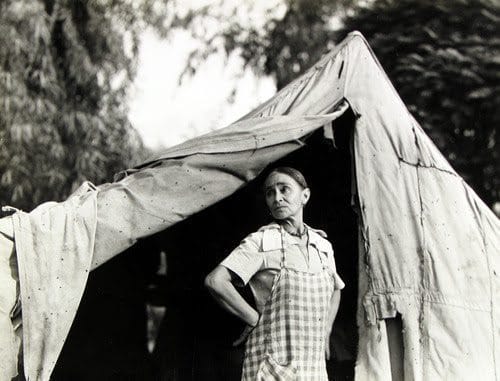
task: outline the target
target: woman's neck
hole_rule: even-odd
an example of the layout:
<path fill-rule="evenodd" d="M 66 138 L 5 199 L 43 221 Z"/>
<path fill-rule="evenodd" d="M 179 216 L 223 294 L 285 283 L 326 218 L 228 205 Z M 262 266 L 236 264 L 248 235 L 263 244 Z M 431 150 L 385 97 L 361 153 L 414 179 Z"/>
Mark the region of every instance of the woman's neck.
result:
<path fill-rule="evenodd" d="M 301 235 L 303 234 L 305 230 L 305 226 L 302 220 L 303 219 L 284 219 L 286 220 L 281 220 L 277 222 L 289 233 L 293 235 Z"/>

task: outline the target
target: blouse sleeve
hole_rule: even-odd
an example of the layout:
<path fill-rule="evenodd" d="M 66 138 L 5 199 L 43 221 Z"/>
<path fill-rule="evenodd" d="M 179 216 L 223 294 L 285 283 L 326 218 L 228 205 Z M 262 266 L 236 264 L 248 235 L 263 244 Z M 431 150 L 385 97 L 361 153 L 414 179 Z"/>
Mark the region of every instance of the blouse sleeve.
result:
<path fill-rule="evenodd" d="M 334 288 L 337 290 L 341 290 L 345 287 L 345 283 L 344 282 L 341 278 L 336 271 L 333 274 L 334 279 L 335 283 Z"/>
<path fill-rule="evenodd" d="M 333 249 L 330 244 L 330 249 L 328 253 L 328 259 L 330 267 L 333 271 L 334 284 L 334 288 L 337 290 L 341 290 L 346 287 L 344 282 L 337 272 L 336 267 Z"/>
<path fill-rule="evenodd" d="M 262 252 L 260 249 L 262 237 L 262 232 L 258 232 L 248 235 L 221 263 L 221 265 L 227 268 L 236 274 L 241 280 L 245 286 L 251 278 L 260 270 L 264 263 L 264 257 Z"/>

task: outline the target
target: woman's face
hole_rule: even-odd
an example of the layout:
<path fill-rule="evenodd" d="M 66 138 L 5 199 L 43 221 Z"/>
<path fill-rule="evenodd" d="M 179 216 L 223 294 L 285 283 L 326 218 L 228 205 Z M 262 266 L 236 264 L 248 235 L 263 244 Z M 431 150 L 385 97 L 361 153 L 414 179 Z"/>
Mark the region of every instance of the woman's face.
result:
<path fill-rule="evenodd" d="M 277 220 L 287 219 L 293 217 L 301 216 L 303 207 L 307 203 L 310 193 L 308 188 L 304 189 L 291 177 L 285 174 L 273 172 L 265 181 L 264 188 L 266 203 L 273 217 Z"/>

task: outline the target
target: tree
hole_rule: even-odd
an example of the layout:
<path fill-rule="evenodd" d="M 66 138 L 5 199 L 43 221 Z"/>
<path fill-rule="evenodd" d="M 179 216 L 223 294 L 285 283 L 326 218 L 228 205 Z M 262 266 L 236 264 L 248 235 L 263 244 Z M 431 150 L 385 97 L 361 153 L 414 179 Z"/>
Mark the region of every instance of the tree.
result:
<path fill-rule="evenodd" d="M 254 2 L 239 3 L 233 7 L 216 6 L 201 8 L 188 14 L 184 17 L 177 15 L 177 23 L 189 29 L 193 37 L 199 41 L 201 48 L 193 51 L 186 67 L 186 74 L 192 74 L 209 55 L 222 50 L 228 55 L 235 53 L 241 55 L 246 65 L 262 75 L 272 75 L 276 80 L 278 89 L 282 88 L 316 61 L 330 48 L 334 46 L 334 35 L 331 20 L 345 14 L 362 0 L 278 0 L 270 3 L 265 7 L 261 4 L 260 17 L 248 17 L 256 11 Z M 256 21 L 264 15 L 264 22 Z M 217 24 L 217 28 L 210 28 L 213 23 Z"/>
<path fill-rule="evenodd" d="M 142 160 L 145 152 L 140 137 L 127 120 L 126 95 L 135 71 L 139 35 L 144 26 L 153 26 L 156 30 L 165 33 L 164 23 L 167 6 L 151 0 L 138 3 L 131 0 L 2 0 L 0 7 L 0 204 L 10 204 L 27 210 L 46 200 L 61 200 L 85 180 L 100 183 L 111 180 L 114 173 Z"/>
<path fill-rule="evenodd" d="M 279 89 L 285 85 L 317 61 L 319 57 L 350 31 L 359 30 L 364 34 L 388 75 L 412 113 L 455 168 L 487 204 L 491 205 L 500 200 L 500 155 L 497 140 L 500 122 L 500 78 L 499 3 L 492 0 L 379 0 L 364 2 L 341 2 L 330 0 L 288 0 L 281 2 L 286 11 L 269 17 L 263 28 L 242 27 L 238 22 L 233 22 L 219 32 L 220 46 L 228 54 L 239 52 L 249 66 L 261 73 L 274 76 Z M 219 40 L 211 35 L 212 51 Z"/>

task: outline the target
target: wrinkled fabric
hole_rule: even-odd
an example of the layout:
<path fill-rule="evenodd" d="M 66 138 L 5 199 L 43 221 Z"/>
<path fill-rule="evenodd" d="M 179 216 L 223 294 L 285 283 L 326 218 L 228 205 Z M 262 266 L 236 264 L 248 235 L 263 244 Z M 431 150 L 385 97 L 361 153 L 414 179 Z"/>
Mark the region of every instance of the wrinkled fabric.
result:
<path fill-rule="evenodd" d="M 237 122 L 235 126 L 228 127 L 234 132 L 230 133 L 216 131 L 204 137 L 191 140 L 178 147 L 171 148 L 157 160 L 149 162 L 139 168 L 128 170 L 128 175 L 119 181 L 99 186 L 97 233 L 93 267 L 97 266 L 129 247 L 139 238 L 158 232 L 204 209 L 218 201 L 230 195 L 255 178 L 271 163 L 304 146 L 306 137 L 316 130 L 336 119 L 347 110 L 347 103 L 333 97 L 330 112 L 319 116 L 275 117 L 256 118 Z"/>
<path fill-rule="evenodd" d="M 354 141 L 357 186 L 362 224 L 360 228 L 361 242 L 360 274 L 365 289 L 360 294 L 362 309 L 359 317 L 360 343 L 355 379 L 390 380 L 390 365 L 384 319 L 401 314 L 403 326 L 405 380 L 468 379 L 494 380 L 500 378 L 498 343 L 498 306 L 500 300 L 498 270 L 500 263 L 499 253 L 500 221 L 455 172 L 409 113 L 363 40 L 355 39 L 349 46 L 349 60 L 364 64 L 347 67 L 346 98 L 358 117 Z"/>
<path fill-rule="evenodd" d="M 353 33 L 309 70 L 268 101 L 228 127 L 189 141 L 121 174 L 115 182 L 101 185 L 65 202 L 44 204 L 29 214 L 16 213 L 15 239 L 19 265 L 23 311 L 25 369 L 31 380 L 47 380 L 51 372 L 75 314 L 87 279 L 88 272 L 134 244 L 138 239 L 166 229 L 230 195 L 254 179 L 270 164 L 302 147 L 309 135 L 319 128 L 335 128 L 335 120 L 350 107 L 355 114 L 354 148 L 356 191 L 359 200 L 360 282 L 358 321 L 360 335 L 356 374 L 358 380 L 390 380 L 389 350 L 384 320 L 401 313 L 403 327 L 405 380 L 474 379 L 491 380 L 500 378 L 499 331 L 499 281 L 500 222 L 449 165 L 407 110 L 360 33 Z"/>
<path fill-rule="evenodd" d="M 43 204 L 28 214 L 20 212 L 13 215 L 14 232 L 19 271 L 21 297 L 24 363 L 25 376 L 29 380 L 48 380 L 70 329 L 83 293 L 90 269 L 94 243 L 96 220 L 96 189 L 86 182 L 71 196 L 66 201 L 59 203 L 52 202 Z"/>

